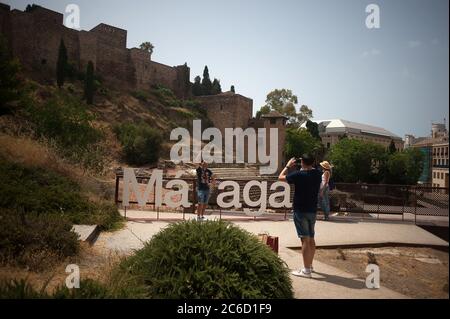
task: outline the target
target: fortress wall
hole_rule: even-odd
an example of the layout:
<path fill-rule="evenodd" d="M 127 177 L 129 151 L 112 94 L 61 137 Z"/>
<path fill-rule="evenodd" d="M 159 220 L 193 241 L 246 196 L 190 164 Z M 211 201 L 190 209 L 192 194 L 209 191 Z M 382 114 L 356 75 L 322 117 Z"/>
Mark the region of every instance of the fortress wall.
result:
<path fill-rule="evenodd" d="M 93 61 L 97 72 L 107 83 L 121 89 L 150 89 L 151 85 L 160 84 L 173 90 L 178 97 L 188 97 L 190 93 L 190 69 L 186 66 L 173 67 L 151 61 L 149 53 L 136 48 L 130 50 L 126 49 L 127 31 L 101 23 L 90 31 L 79 31 L 67 28 L 63 24 L 63 14 L 37 6 L 28 12 L 17 10 L 10 11 L 10 6 L 0 4 L 0 32 L 8 33 L 11 50 L 16 57 L 20 60 L 24 70 L 31 71 L 39 71 L 34 73 L 51 81 L 56 66 L 60 41 L 63 37 L 68 53 L 69 61 L 75 65 L 81 71 L 85 71 L 88 61 Z"/>
<path fill-rule="evenodd" d="M 11 8 L 7 5 L 0 3 L 0 34 L 1 34 L 8 39 L 8 43 L 10 39 L 10 17 L 9 13 Z"/>
<path fill-rule="evenodd" d="M 208 116 L 216 127 L 224 134 L 225 132 L 225 128 L 234 128 L 239 127 L 244 129 L 248 127 L 249 120 L 252 118 L 253 106 L 253 100 L 237 94 L 224 93 L 219 95 L 195 97 L 200 103 L 200 104 L 207 112 Z"/>
<path fill-rule="evenodd" d="M 149 62 L 148 67 L 145 71 L 150 80 L 150 85 L 160 84 L 171 89 L 175 89 L 175 82 L 177 78 L 177 73 L 175 68 L 159 63 L 152 61 Z"/>
<path fill-rule="evenodd" d="M 97 59 L 97 37 L 93 34 L 89 32 L 85 31 L 80 31 L 78 35 L 79 45 L 79 65 L 81 70 L 85 70 L 89 61 L 92 61 L 94 65 L 94 69 L 96 67 Z"/>
<path fill-rule="evenodd" d="M 97 36 L 99 42 L 106 43 L 113 47 L 126 49 L 127 34 L 127 31 L 125 30 L 101 23 L 89 31 Z"/>

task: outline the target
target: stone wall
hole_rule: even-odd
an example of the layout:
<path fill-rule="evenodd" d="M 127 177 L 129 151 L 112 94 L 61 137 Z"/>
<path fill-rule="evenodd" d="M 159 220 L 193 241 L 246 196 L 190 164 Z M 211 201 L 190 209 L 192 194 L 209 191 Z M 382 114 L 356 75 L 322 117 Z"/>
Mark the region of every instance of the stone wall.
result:
<path fill-rule="evenodd" d="M 249 121 L 252 117 L 253 107 L 253 100 L 238 94 L 228 92 L 217 95 L 207 96 L 200 96 L 195 98 L 200 102 L 201 107 L 205 109 L 209 118 L 213 123 L 215 127 L 219 129 L 224 135 L 224 128 L 234 128 L 239 127 L 244 129 L 248 127 Z"/>
<path fill-rule="evenodd" d="M 30 12 L 24 12 L 17 10 L 10 11 L 10 6 L 0 4 L 0 31 L 8 38 L 12 52 L 21 62 L 24 69 L 51 78 L 55 72 L 60 40 L 64 40 L 68 52 L 69 62 L 81 71 L 85 71 L 88 62 L 93 61 L 97 73 L 106 83 L 121 89 L 130 89 L 149 90 L 151 86 L 157 84 L 165 86 L 173 90 L 176 95 L 183 98 L 190 96 L 190 69 L 185 65 L 172 67 L 152 61 L 149 53 L 136 48 L 126 49 L 128 31 L 101 23 L 89 31 L 79 31 L 67 28 L 63 24 L 63 14 L 41 7 L 34 7 Z"/>

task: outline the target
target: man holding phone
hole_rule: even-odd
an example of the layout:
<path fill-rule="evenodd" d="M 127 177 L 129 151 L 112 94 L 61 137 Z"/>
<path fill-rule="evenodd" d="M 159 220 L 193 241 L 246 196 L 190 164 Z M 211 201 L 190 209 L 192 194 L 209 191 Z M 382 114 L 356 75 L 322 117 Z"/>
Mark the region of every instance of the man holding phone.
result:
<path fill-rule="evenodd" d="M 312 265 L 315 252 L 315 226 L 319 191 L 322 180 L 321 172 L 313 167 L 314 160 L 310 155 L 306 154 L 300 159 L 291 158 L 279 176 L 279 181 L 286 181 L 290 184 L 295 185 L 295 189 L 293 205 L 294 215 L 294 222 L 297 233 L 302 243 L 302 252 L 304 268 L 300 270 L 291 272 L 293 275 L 311 278 L 311 274 L 313 269 Z M 290 169 L 295 167 L 300 162 L 301 170 L 296 170 L 289 174 Z"/>

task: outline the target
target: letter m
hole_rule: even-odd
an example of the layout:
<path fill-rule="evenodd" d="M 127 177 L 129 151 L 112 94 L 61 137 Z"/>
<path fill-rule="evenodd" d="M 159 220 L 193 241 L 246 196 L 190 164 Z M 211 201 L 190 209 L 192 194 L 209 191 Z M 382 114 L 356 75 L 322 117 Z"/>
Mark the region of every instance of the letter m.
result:
<path fill-rule="evenodd" d="M 148 200 L 150 194 L 154 189 L 155 193 L 155 204 L 157 207 L 162 205 L 162 177 L 163 173 L 162 170 L 154 170 L 143 194 L 141 193 L 133 168 L 124 168 L 123 205 L 125 207 L 129 206 L 130 197 L 131 191 L 134 191 L 139 205 L 141 208 L 145 206 Z"/>

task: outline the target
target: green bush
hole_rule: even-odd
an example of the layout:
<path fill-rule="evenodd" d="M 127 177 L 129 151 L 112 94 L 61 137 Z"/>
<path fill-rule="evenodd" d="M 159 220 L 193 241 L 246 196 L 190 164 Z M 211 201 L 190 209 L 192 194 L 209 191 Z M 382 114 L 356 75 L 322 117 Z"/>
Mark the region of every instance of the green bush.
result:
<path fill-rule="evenodd" d="M 21 266 L 27 266 L 34 270 L 42 270 L 49 264 L 55 261 L 70 256 L 74 256 L 79 250 L 78 235 L 71 231 L 72 223 L 66 218 L 48 214 L 26 213 L 4 209 L 0 209 L 0 260 L 4 263 L 15 264 Z"/>
<path fill-rule="evenodd" d="M 136 278 L 136 285 L 144 287 L 152 298 L 293 298 L 292 286 L 287 267 L 279 257 L 253 235 L 229 223 L 223 222 L 210 222 L 200 223 L 191 221 L 173 224 L 156 234 L 143 248 L 120 264 L 120 269 Z"/>
<path fill-rule="evenodd" d="M 163 86 L 158 85 L 154 87 L 152 91 L 154 95 L 156 95 L 161 103 L 166 106 L 177 107 L 178 107 L 182 106 L 183 102 L 177 98 L 173 92 L 169 89 Z"/>
<path fill-rule="evenodd" d="M 31 105 L 29 111 L 29 115 L 31 119 L 36 125 L 36 133 L 41 136 L 54 140 L 62 147 L 66 149 L 87 149 L 89 145 L 99 142 L 102 137 L 101 131 L 93 127 L 92 123 L 94 116 L 90 114 L 82 101 L 76 98 L 66 95 L 52 98 L 46 103 L 40 106 L 35 105 Z"/>
<path fill-rule="evenodd" d="M 60 91 L 46 102 L 41 105 L 30 99 L 27 100 L 26 115 L 33 124 L 34 130 L 37 136 L 49 140 L 57 149 L 61 155 L 69 159 L 73 162 L 80 163 L 85 167 L 101 171 L 105 165 L 104 156 L 104 150 L 101 144 L 104 138 L 103 132 L 92 125 L 95 118 L 88 110 L 84 102 L 73 96 L 62 91 Z"/>
<path fill-rule="evenodd" d="M 158 161 L 162 146 L 162 137 L 159 131 L 144 123 L 141 123 L 137 125 L 129 123 L 125 123 L 115 127 L 114 130 L 123 147 L 125 160 L 130 164 L 135 165 L 139 165 L 152 164 Z"/>
<path fill-rule="evenodd" d="M 0 190 L 0 208 L 12 210 L 17 212 L 47 214 L 52 214 L 66 218 L 71 222 L 75 224 L 97 224 L 102 229 L 109 229 L 114 228 L 115 224 L 123 219 L 114 205 L 105 202 L 95 203 L 89 201 L 87 197 L 81 193 L 80 186 L 68 178 L 60 175 L 52 171 L 40 168 L 30 168 L 5 160 L 0 157 Z"/>
<path fill-rule="evenodd" d="M 131 95 L 137 99 L 143 101 L 143 102 L 147 102 L 150 96 L 149 93 L 148 93 L 144 91 L 134 91 L 130 93 L 132 94 Z"/>

